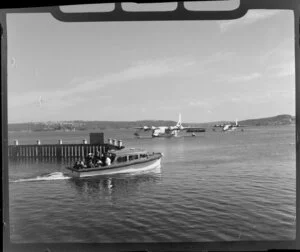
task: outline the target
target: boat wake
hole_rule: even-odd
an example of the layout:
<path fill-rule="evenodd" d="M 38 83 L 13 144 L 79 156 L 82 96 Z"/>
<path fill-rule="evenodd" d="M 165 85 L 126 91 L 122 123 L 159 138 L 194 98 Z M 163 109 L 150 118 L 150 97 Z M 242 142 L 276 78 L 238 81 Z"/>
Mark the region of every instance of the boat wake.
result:
<path fill-rule="evenodd" d="M 18 180 L 10 181 L 11 182 L 23 182 L 38 181 L 42 181 L 59 180 L 63 180 L 72 178 L 68 176 L 61 172 L 54 172 L 49 174 L 41 175 L 36 177 L 28 178 L 16 179 Z"/>

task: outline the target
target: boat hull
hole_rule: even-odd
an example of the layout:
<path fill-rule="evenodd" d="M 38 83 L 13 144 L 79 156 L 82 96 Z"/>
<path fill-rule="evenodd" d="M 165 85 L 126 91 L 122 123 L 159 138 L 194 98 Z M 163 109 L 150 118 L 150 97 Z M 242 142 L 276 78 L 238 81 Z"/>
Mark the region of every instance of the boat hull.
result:
<path fill-rule="evenodd" d="M 159 159 L 150 160 L 146 162 L 141 163 L 137 163 L 120 167 L 115 167 L 113 166 L 109 167 L 105 167 L 98 169 L 88 169 L 76 170 L 68 168 L 70 172 L 69 173 L 70 176 L 74 177 L 78 177 L 78 178 L 95 176 L 104 175 L 118 174 L 123 173 L 127 173 L 140 172 L 150 170 L 159 167 L 161 162 L 161 158 L 157 158 Z"/>

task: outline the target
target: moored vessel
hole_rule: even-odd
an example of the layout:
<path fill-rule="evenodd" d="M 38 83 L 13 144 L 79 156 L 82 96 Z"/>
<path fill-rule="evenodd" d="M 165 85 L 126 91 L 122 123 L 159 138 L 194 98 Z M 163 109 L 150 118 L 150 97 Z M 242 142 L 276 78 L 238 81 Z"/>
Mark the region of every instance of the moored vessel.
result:
<path fill-rule="evenodd" d="M 109 163 L 103 163 L 97 166 L 87 167 L 87 165 L 76 166 L 72 167 L 65 167 L 69 170 L 69 174 L 74 177 L 88 177 L 93 176 L 114 174 L 121 173 L 127 173 L 150 170 L 156 168 L 160 166 L 161 159 L 163 155 L 161 153 L 149 152 L 145 150 L 132 148 L 131 149 L 115 150 L 108 151 L 106 154 L 110 159 Z"/>

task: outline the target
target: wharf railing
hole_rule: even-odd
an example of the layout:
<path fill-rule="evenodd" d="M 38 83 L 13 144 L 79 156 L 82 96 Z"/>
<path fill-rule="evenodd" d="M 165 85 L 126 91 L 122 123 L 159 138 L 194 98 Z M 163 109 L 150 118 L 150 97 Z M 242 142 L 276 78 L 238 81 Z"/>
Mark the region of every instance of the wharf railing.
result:
<path fill-rule="evenodd" d="M 114 141 L 109 141 L 109 143 L 97 144 L 89 144 L 85 141 L 81 144 L 63 144 L 60 139 L 58 144 L 42 144 L 38 139 L 37 144 L 25 145 L 19 145 L 17 140 L 14 141 L 14 145 L 8 145 L 8 156 L 14 158 L 29 157 L 42 158 L 46 157 L 61 158 L 82 158 L 86 157 L 88 153 L 92 153 L 96 154 L 97 151 L 101 154 L 106 152 L 111 149 L 120 149 L 124 148 L 121 141 L 116 141 L 114 138 Z"/>

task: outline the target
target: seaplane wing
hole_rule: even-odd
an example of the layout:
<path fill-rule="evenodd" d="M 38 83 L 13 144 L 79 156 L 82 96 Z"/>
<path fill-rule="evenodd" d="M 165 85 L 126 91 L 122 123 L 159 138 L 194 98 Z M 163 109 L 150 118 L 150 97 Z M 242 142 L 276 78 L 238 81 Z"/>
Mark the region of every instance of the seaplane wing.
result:
<path fill-rule="evenodd" d="M 229 123 L 216 124 L 212 127 L 222 127 L 222 128 L 227 125 L 231 125 L 233 123 L 231 123 L 227 122 Z"/>
<path fill-rule="evenodd" d="M 134 127 L 134 129 L 147 131 L 151 131 L 152 129 L 152 131 L 156 129 L 158 127 L 150 126 L 152 127 L 146 126 L 142 126 L 144 127 Z"/>
<path fill-rule="evenodd" d="M 179 114 L 179 118 L 177 124 L 173 126 L 162 126 L 154 127 L 156 126 L 148 127 L 150 126 L 135 127 L 135 129 L 139 130 L 148 131 L 152 131 L 152 137 L 169 137 L 173 136 L 177 137 L 179 132 L 182 131 L 186 130 L 188 132 L 204 132 L 206 131 L 205 128 L 193 127 L 184 127 L 181 122 L 181 114 Z M 135 135 L 137 136 L 139 135 L 136 131 Z"/>
<path fill-rule="evenodd" d="M 217 124 L 213 126 L 216 127 L 221 127 L 223 131 L 231 131 L 235 130 L 239 127 L 246 127 L 246 125 L 241 125 L 239 124 L 237 119 L 236 118 L 235 122 L 231 122 L 222 124 Z"/>
<path fill-rule="evenodd" d="M 220 124 L 216 124 L 212 126 L 214 127 L 228 128 L 233 127 L 246 127 L 246 125 L 241 125 L 239 124 L 237 118 L 235 122 L 227 122 Z"/>

